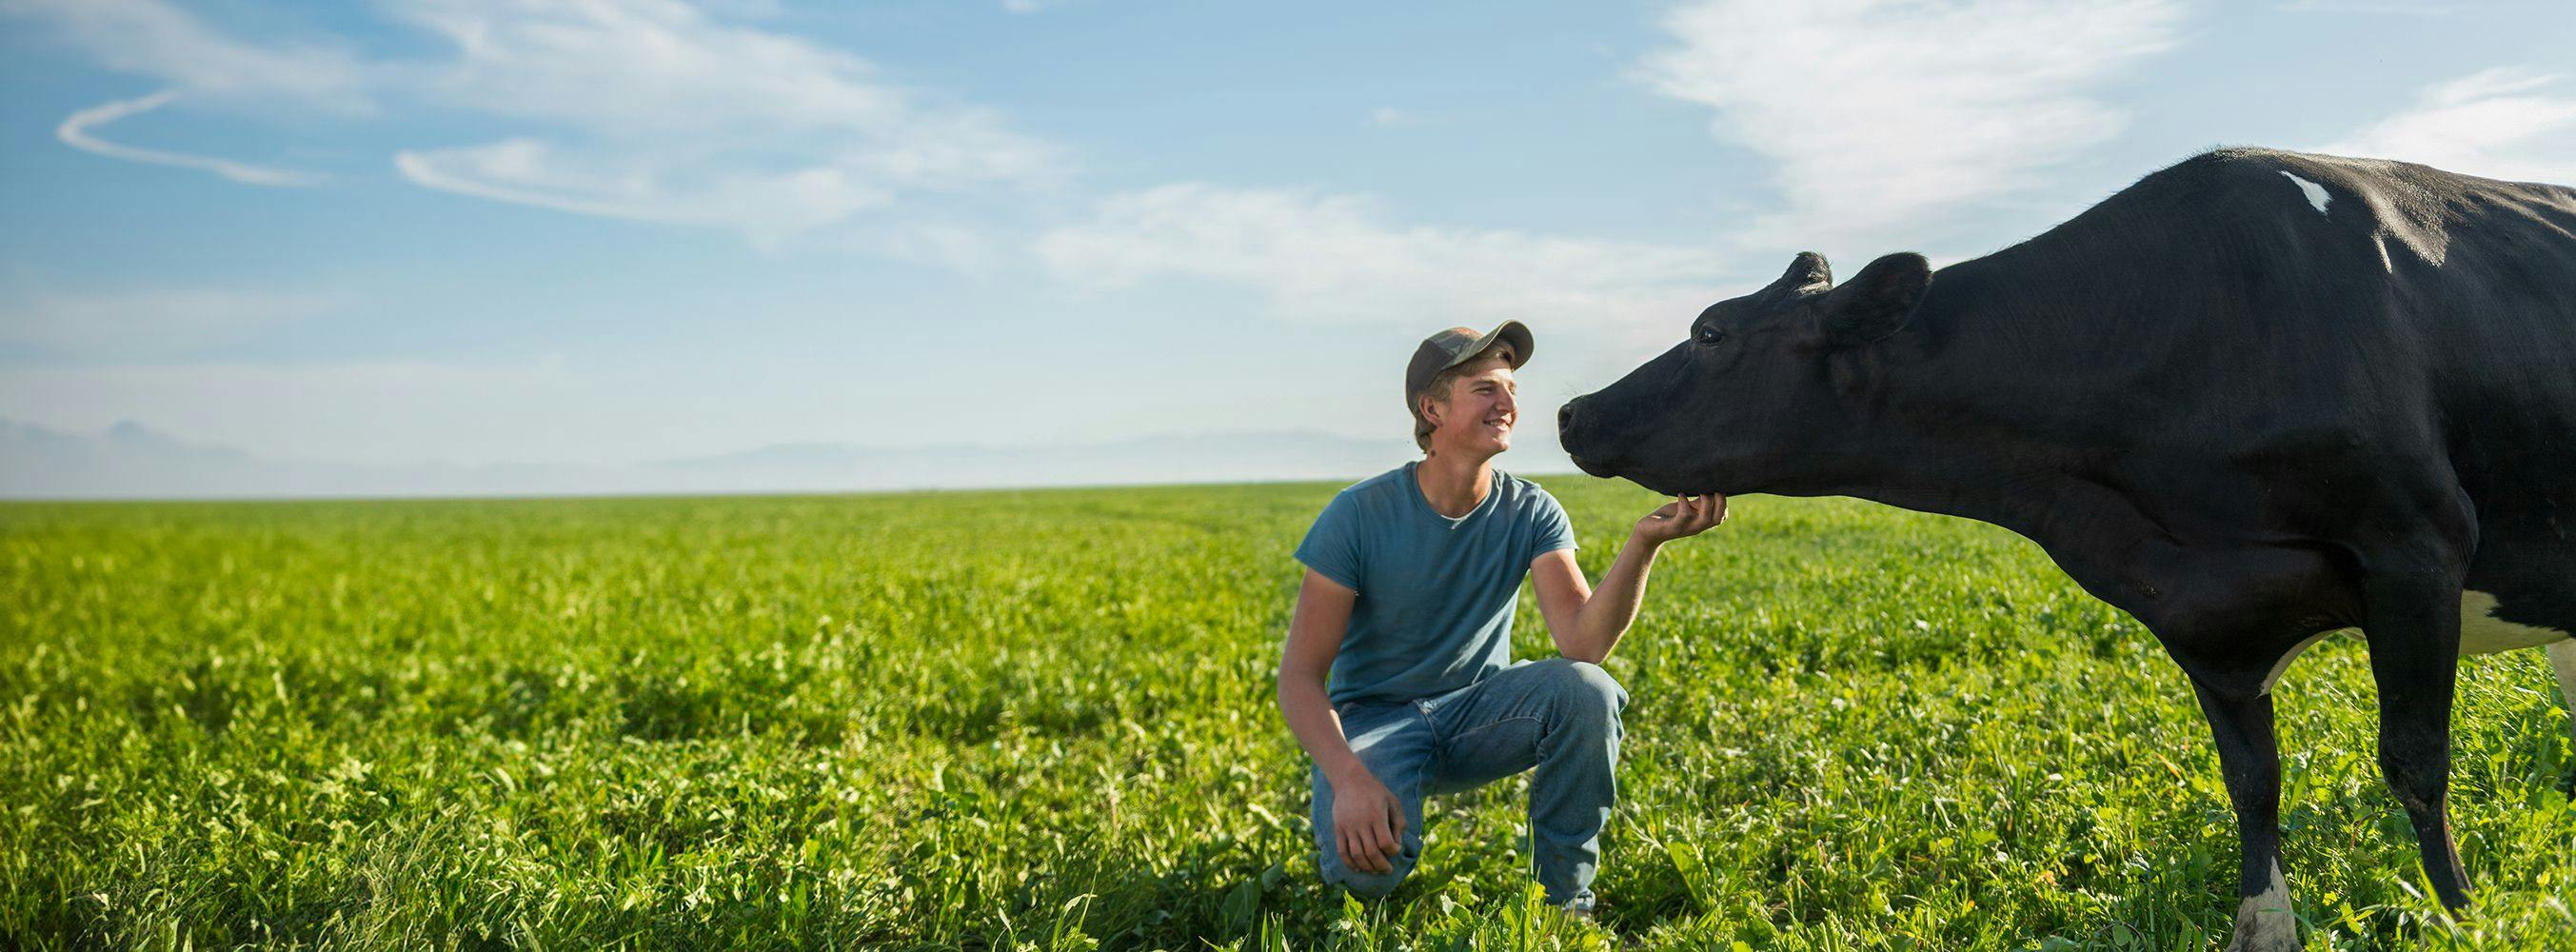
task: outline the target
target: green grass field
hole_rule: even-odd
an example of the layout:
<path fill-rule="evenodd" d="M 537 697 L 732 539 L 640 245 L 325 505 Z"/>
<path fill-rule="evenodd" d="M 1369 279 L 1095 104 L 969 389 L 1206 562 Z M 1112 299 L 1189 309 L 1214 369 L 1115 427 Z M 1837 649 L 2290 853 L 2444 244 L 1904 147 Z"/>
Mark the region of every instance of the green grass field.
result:
<path fill-rule="evenodd" d="M 1640 619 L 1607 666 L 1631 691 L 1620 810 L 1607 834 L 1599 920 L 1567 924 L 1534 905 L 1517 847 L 1524 783 L 1434 801 L 1424 868 L 1388 901 L 1362 905 L 1314 882 L 1302 758 L 1272 704 L 1272 674 L 1299 573 L 1288 552 L 1336 485 L 1277 485 L 826 497 L 0 506 L 0 947 L 423 947 L 1206 948 L 2205 949 L 2222 942 L 2234 908 L 2234 830 L 2207 735 L 2182 676 L 2137 623 L 2084 595 L 2029 544 L 1996 528 L 1842 500 L 1738 499 L 1728 525 L 1665 550 Z M 2376 775 L 2367 662 L 2357 643 L 2335 638 L 2300 660 L 2281 687 L 2287 858 L 2312 948 L 2576 948 L 2576 811 L 2555 786 L 2571 765 L 2564 713 L 2538 651 L 2468 660 L 2460 682 L 2452 814 L 2480 904 L 2455 924 L 2427 897 L 2406 822 Z M 1623 483 L 1544 477 L 1572 513 L 1595 577 L 1652 496 Z M 1553 653 L 1525 594 L 1517 636 L 1523 658 Z"/>

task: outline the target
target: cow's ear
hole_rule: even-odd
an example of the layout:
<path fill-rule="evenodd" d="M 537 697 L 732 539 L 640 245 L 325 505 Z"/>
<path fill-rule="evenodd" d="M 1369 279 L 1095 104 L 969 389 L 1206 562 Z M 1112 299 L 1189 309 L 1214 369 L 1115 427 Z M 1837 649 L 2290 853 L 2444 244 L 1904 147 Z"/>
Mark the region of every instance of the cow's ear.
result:
<path fill-rule="evenodd" d="M 1884 338 L 1903 326 L 1927 289 L 1931 276 L 1927 260 L 1919 254 L 1907 252 L 1887 255 L 1872 262 L 1850 280 L 1833 289 L 1823 300 L 1822 327 L 1830 337 L 1845 343 L 1864 343 Z"/>
<path fill-rule="evenodd" d="M 1778 300 L 1804 294 L 1825 291 L 1832 286 L 1831 270 L 1825 258 L 1816 252 L 1802 252 L 1797 255 L 1781 277 L 1762 291 L 1764 299 Z"/>

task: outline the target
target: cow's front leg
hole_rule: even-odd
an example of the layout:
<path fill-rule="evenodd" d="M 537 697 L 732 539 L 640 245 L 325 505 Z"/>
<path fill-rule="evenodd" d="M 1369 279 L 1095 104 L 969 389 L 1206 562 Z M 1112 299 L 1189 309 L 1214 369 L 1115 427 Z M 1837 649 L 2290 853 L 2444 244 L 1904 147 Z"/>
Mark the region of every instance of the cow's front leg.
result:
<path fill-rule="evenodd" d="M 2278 815 L 2280 776 L 2272 699 L 2268 693 L 2231 697 L 2195 679 L 2195 691 L 2213 733 L 2229 798 L 2236 814 L 2240 841 L 2240 903 L 2228 952 L 2295 952 L 2301 948 L 2296 921 L 2279 856 Z"/>
<path fill-rule="evenodd" d="M 2467 904 L 2469 883 L 2449 828 L 2446 809 L 2450 748 L 2450 717 L 2454 697 L 2459 639 L 2458 587 L 2372 580 L 2364 629 L 2379 697 L 2379 760 L 2385 779 L 2414 826 L 2426 875 L 2444 905 L 2456 911 Z"/>

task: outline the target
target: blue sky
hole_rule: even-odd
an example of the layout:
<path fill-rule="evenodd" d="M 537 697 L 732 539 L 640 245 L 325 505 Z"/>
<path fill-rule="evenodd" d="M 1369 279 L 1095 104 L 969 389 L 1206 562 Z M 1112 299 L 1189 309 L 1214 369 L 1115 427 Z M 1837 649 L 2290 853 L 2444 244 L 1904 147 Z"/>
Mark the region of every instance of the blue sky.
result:
<path fill-rule="evenodd" d="M 2576 181 L 2576 9 L 2568 3 L 2196 2 L 1233 4 L 1086 2 L 814 4 L 757 0 L 437 0 L 336 5 L 144 0 L 0 0 L 0 417 L 81 432 L 124 420 L 273 457 L 361 463 L 623 463 L 788 443 L 1082 443 L 1161 434 L 1306 431 L 1407 441 L 1397 379 L 1414 342 L 1436 328 L 1522 318 L 1537 334 L 1514 468 L 1556 469 L 1553 407 L 1669 345 L 1702 305 L 1758 286 L 1800 249 L 1824 251 L 1843 273 L 1897 249 L 1957 262 L 2032 235 L 2147 172 L 2215 144 L 2253 144 L 2409 159 L 2494 177 Z"/>

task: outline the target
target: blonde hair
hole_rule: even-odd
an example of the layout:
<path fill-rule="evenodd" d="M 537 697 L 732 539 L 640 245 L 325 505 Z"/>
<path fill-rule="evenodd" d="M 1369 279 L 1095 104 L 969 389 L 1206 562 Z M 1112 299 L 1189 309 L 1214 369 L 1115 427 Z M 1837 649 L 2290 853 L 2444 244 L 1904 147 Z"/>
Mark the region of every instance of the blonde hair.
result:
<path fill-rule="evenodd" d="M 1411 396 L 1414 421 L 1414 438 L 1419 449 L 1427 453 L 1429 446 L 1429 436 L 1434 428 L 1421 411 L 1421 403 L 1425 397 L 1436 394 L 1441 403 L 1447 403 L 1456 382 L 1481 364 L 1489 360 L 1502 360 L 1508 368 L 1517 354 L 1508 344 L 1498 343 L 1478 355 L 1441 370 L 1424 387 Z"/>

